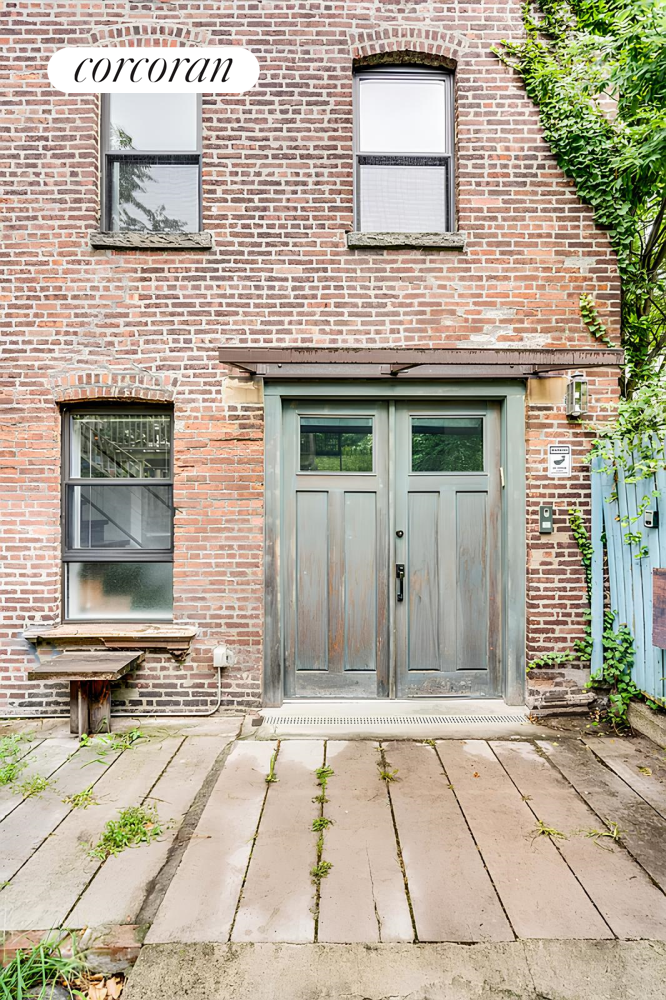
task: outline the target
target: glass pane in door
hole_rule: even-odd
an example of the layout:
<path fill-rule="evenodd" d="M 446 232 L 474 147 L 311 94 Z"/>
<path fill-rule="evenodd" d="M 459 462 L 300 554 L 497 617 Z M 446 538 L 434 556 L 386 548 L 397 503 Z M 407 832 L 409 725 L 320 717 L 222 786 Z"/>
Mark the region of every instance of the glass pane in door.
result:
<path fill-rule="evenodd" d="M 443 417 L 411 416 L 411 471 L 418 473 L 465 472 L 484 472 L 483 434 L 483 417 Z"/>
<path fill-rule="evenodd" d="M 309 416 L 300 416 L 300 472 L 373 472 L 373 426 L 372 417 L 354 416 L 339 417 Z"/>

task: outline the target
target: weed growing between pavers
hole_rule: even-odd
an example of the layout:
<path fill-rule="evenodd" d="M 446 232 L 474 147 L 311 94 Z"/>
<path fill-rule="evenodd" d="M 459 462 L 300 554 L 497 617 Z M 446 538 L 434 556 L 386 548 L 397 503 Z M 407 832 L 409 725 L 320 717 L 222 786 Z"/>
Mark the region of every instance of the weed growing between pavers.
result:
<path fill-rule="evenodd" d="M 26 766 L 26 761 L 19 759 L 23 744 L 31 741 L 32 736 L 28 734 L 14 734 L 0 738 L 0 786 L 12 785 Z"/>
<path fill-rule="evenodd" d="M 106 860 L 110 855 L 117 855 L 127 848 L 137 846 L 143 843 L 149 843 L 162 833 L 162 829 L 159 823 L 156 807 L 133 806 L 125 809 L 120 812 L 118 819 L 107 822 L 102 835 L 96 846 L 89 851 L 89 855 L 102 861 Z"/>
<path fill-rule="evenodd" d="M 52 785 L 51 779 L 38 775 L 36 775 L 31 778 L 24 781 L 18 785 L 16 790 L 25 798 L 38 796 Z"/>
<path fill-rule="evenodd" d="M 108 755 L 112 753 L 121 753 L 149 741 L 149 736 L 136 727 L 125 734 L 102 734 L 95 736 L 84 734 L 80 737 L 79 746 L 84 747 L 93 746 L 97 751 L 95 758 L 82 766 L 94 763 L 106 763 Z"/>
<path fill-rule="evenodd" d="M 547 826 L 540 818 L 537 822 L 537 826 L 534 833 L 534 837 L 543 836 L 548 836 L 552 838 L 568 839 L 567 835 L 554 828 Z"/>
<path fill-rule="evenodd" d="M 67 796 L 62 800 L 64 804 L 70 805 L 73 808 L 81 808 L 85 809 L 89 806 L 98 804 L 94 796 L 92 783 L 80 792 Z"/>
<path fill-rule="evenodd" d="M 315 903 L 314 908 L 315 926 L 314 941 L 318 942 L 319 917 L 321 890 L 321 880 L 328 875 L 333 866 L 331 862 L 324 860 L 323 856 L 324 850 L 324 831 L 332 824 L 331 820 L 324 815 L 324 807 L 328 800 L 326 793 L 328 781 L 334 774 L 333 769 L 326 764 L 326 756 L 327 744 L 324 743 L 324 764 L 316 770 L 315 773 L 321 792 L 313 798 L 313 802 L 320 805 L 320 815 L 312 821 L 312 831 L 318 833 L 316 844 L 316 863 L 311 869 L 310 873 L 315 889 Z"/>
<path fill-rule="evenodd" d="M 266 783 L 269 784 L 275 782 L 279 780 L 275 774 L 275 766 L 278 753 L 277 748 L 272 755 L 270 760 L 269 771 L 265 778 Z"/>

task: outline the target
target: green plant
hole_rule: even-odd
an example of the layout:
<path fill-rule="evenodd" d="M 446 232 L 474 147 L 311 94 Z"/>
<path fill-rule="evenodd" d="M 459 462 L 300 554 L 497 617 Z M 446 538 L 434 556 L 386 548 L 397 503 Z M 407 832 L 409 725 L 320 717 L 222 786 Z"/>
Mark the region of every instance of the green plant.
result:
<path fill-rule="evenodd" d="M 554 828 L 548 826 L 541 820 L 537 820 L 537 826 L 535 832 L 535 837 L 540 836 L 548 836 L 552 838 L 568 839 L 565 834 Z"/>
<path fill-rule="evenodd" d="M 24 761 L 9 761 L 1 766 L 0 767 L 0 786 L 8 785 L 14 783 L 26 765 Z"/>
<path fill-rule="evenodd" d="M 380 766 L 379 778 L 387 783 L 393 782 L 397 780 L 398 769 L 390 770 L 386 768 L 381 768 Z"/>
<path fill-rule="evenodd" d="M 54 985 L 59 981 L 67 982 L 84 970 L 85 964 L 80 954 L 75 952 L 72 957 L 64 956 L 58 942 L 43 941 L 30 950 L 18 949 L 14 958 L 4 968 L 0 968 L 0 1000 L 47 1000 L 52 996 Z M 72 993 L 70 988 L 70 995 L 81 996 L 78 992 Z"/>
<path fill-rule="evenodd" d="M 94 760 L 88 761 L 83 767 L 94 762 L 102 763 L 106 762 L 108 755 L 112 753 L 122 753 L 148 740 L 148 736 L 139 729 L 135 728 L 126 733 L 120 734 L 101 734 L 93 737 L 83 734 L 80 738 L 80 747 L 95 746 L 97 749 L 97 754 Z"/>
<path fill-rule="evenodd" d="M 317 778 L 317 782 L 320 786 L 322 790 L 319 794 L 312 798 L 314 803 L 325 804 L 328 800 L 326 796 L 326 790 L 328 779 L 335 774 L 334 773 L 333 769 L 325 765 L 316 770 L 315 774 Z"/>
<path fill-rule="evenodd" d="M 312 824 L 312 828 L 313 832 L 319 832 L 327 829 L 334 821 L 324 816 L 319 816 L 313 820 Z M 323 847 L 323 840 L 322 845 Z"/>
<path fill-rule="evenodd" d="M 615 842 L 620 840 L 622 831 L 619 828 L 617 823 L 607 820 L 608 830 L 603 830 L 593 829 L 586 832 L 586 837 L 593 839 L 598 846 L 603 847 L 599 840 L 606 838 L 610 839 Z"/>
<path fill-rule="evenodd" d="M 609 701 L 609 719 L 617 725 L 626 726 L 628 706 L 632 698 L 640 697 L 641 693 L 633 681 L 631 676 L 634 659 L 634 639 L 631 631 L 626 624 L 621 624 L 615 629 L 616 612 L 606 611 L 604 615 L 603 648 L 603 673 L 601 678 L 590 681 L 589 687 L 604 685 L 610 686 Z"/>
<path fill-rule="evenodd" d="M 96 845 L 89 852 L 90 856 L 103 861 L 111 855 L 117 855 L 127 848 L 137 846 L 142 843 L 148 843 L 157 838 L 162 832 L 155 807 L 134 806 L 125 809 L 120 812 L 118 819 L 107 822 L 102 836 Z"/>
<path fill-rule="evenodd" d="M 585 623 L 582 638 L 574 640 L 573 649 L 569 650 L 547 652 L 532 660 L 527 667 L 527 673 L 540 666 L 554 666 L 577 660 L 586 662 L 591 659 L 592 649 L 591 617 L 592 577 L 592 567 L 593 545 L 590 539 L 581 510 L 577 508 L 569 508 L 569 523 L 574 539 L 578 546 L 585 575 L 587 599 L 588 606 L 584 613 Z"/>
<path fill-rule="evenodd" d="M 315 883 L 321 882 L 319 881 L 328 875 L 333 866 L 331 862 L 322 860 L 313 866 L 310 872 L 312 878 Z"/>
<path fill-rule="evenodd" d="M 544 134 L 561 168 L 573 179 L 578 197 L 592 206 L 596 222 L 606 229 L 616 253 L 622 286 L 621 307 L 621 339 L 628 358 L 625 385 L 627 395 L 662 371 L 666 357 L 666 284 L 663 265 L 666 258 L 666 99 L 663 81 L 666 75 L 666 6 L 662 0 L 528 0 L 523 5 L 524 38 L 515 42 L 505 42 L 494 52 L 521 76 L 527 93 L 539 109 Z M 581 297 L 581 315 L 592 336 L 607 345 L 610 341 L 590 297 Z"/>
<path fill-rule="evenodd" d="M 275 766 L 277 758 L 278 752 L 277 748 L 272 755 L 270 760 L 269 771 L 265 778 L 266 783 L 271 783 L 275 782 L 279 780 L 275 774 Z"/>
<path fill-rule="evenodd" d="M 93 793 L 93 785 L 91 784 L 80 792 L 65 797 L 62 801 L 74 808 L 81 808 L 86 809 L 88 806 L 98 804 Z"/>
<path fill-rule="evenodd" d="M 17 790 L 24 798 L 28 798 L 39 795 L 50 787 L 51 783 L 50 779 L 36 774 L 33 778 L 27 779 L 17 786 Z"/>

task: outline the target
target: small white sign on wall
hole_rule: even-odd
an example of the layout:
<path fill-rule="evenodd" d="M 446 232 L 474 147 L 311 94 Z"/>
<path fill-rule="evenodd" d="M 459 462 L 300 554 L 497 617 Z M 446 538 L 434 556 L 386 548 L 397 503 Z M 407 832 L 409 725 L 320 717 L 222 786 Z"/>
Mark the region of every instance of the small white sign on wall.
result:
<path fill-rule="evenodd" d="M 571 444 L 550 444 L 548 447 L 548 476 L 552 478 L 563 478 L 571 476 L 572 464 Z"/>

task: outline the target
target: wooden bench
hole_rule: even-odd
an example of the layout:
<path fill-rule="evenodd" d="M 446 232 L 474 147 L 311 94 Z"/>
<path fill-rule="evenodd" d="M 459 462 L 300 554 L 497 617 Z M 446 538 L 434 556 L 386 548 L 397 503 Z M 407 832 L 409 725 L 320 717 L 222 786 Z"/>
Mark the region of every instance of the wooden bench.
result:
<path fill-rule="evenodd" d="M 53 656 L 28 670 L 28 680 L 68 680 L 70 684 L 70 732 L 80 736 L 87 733 L 110 732 L 111 682 L 119 679 L 143 659 L 143 652 L 111 651 L 90 652 L 69 652 Z"/>

